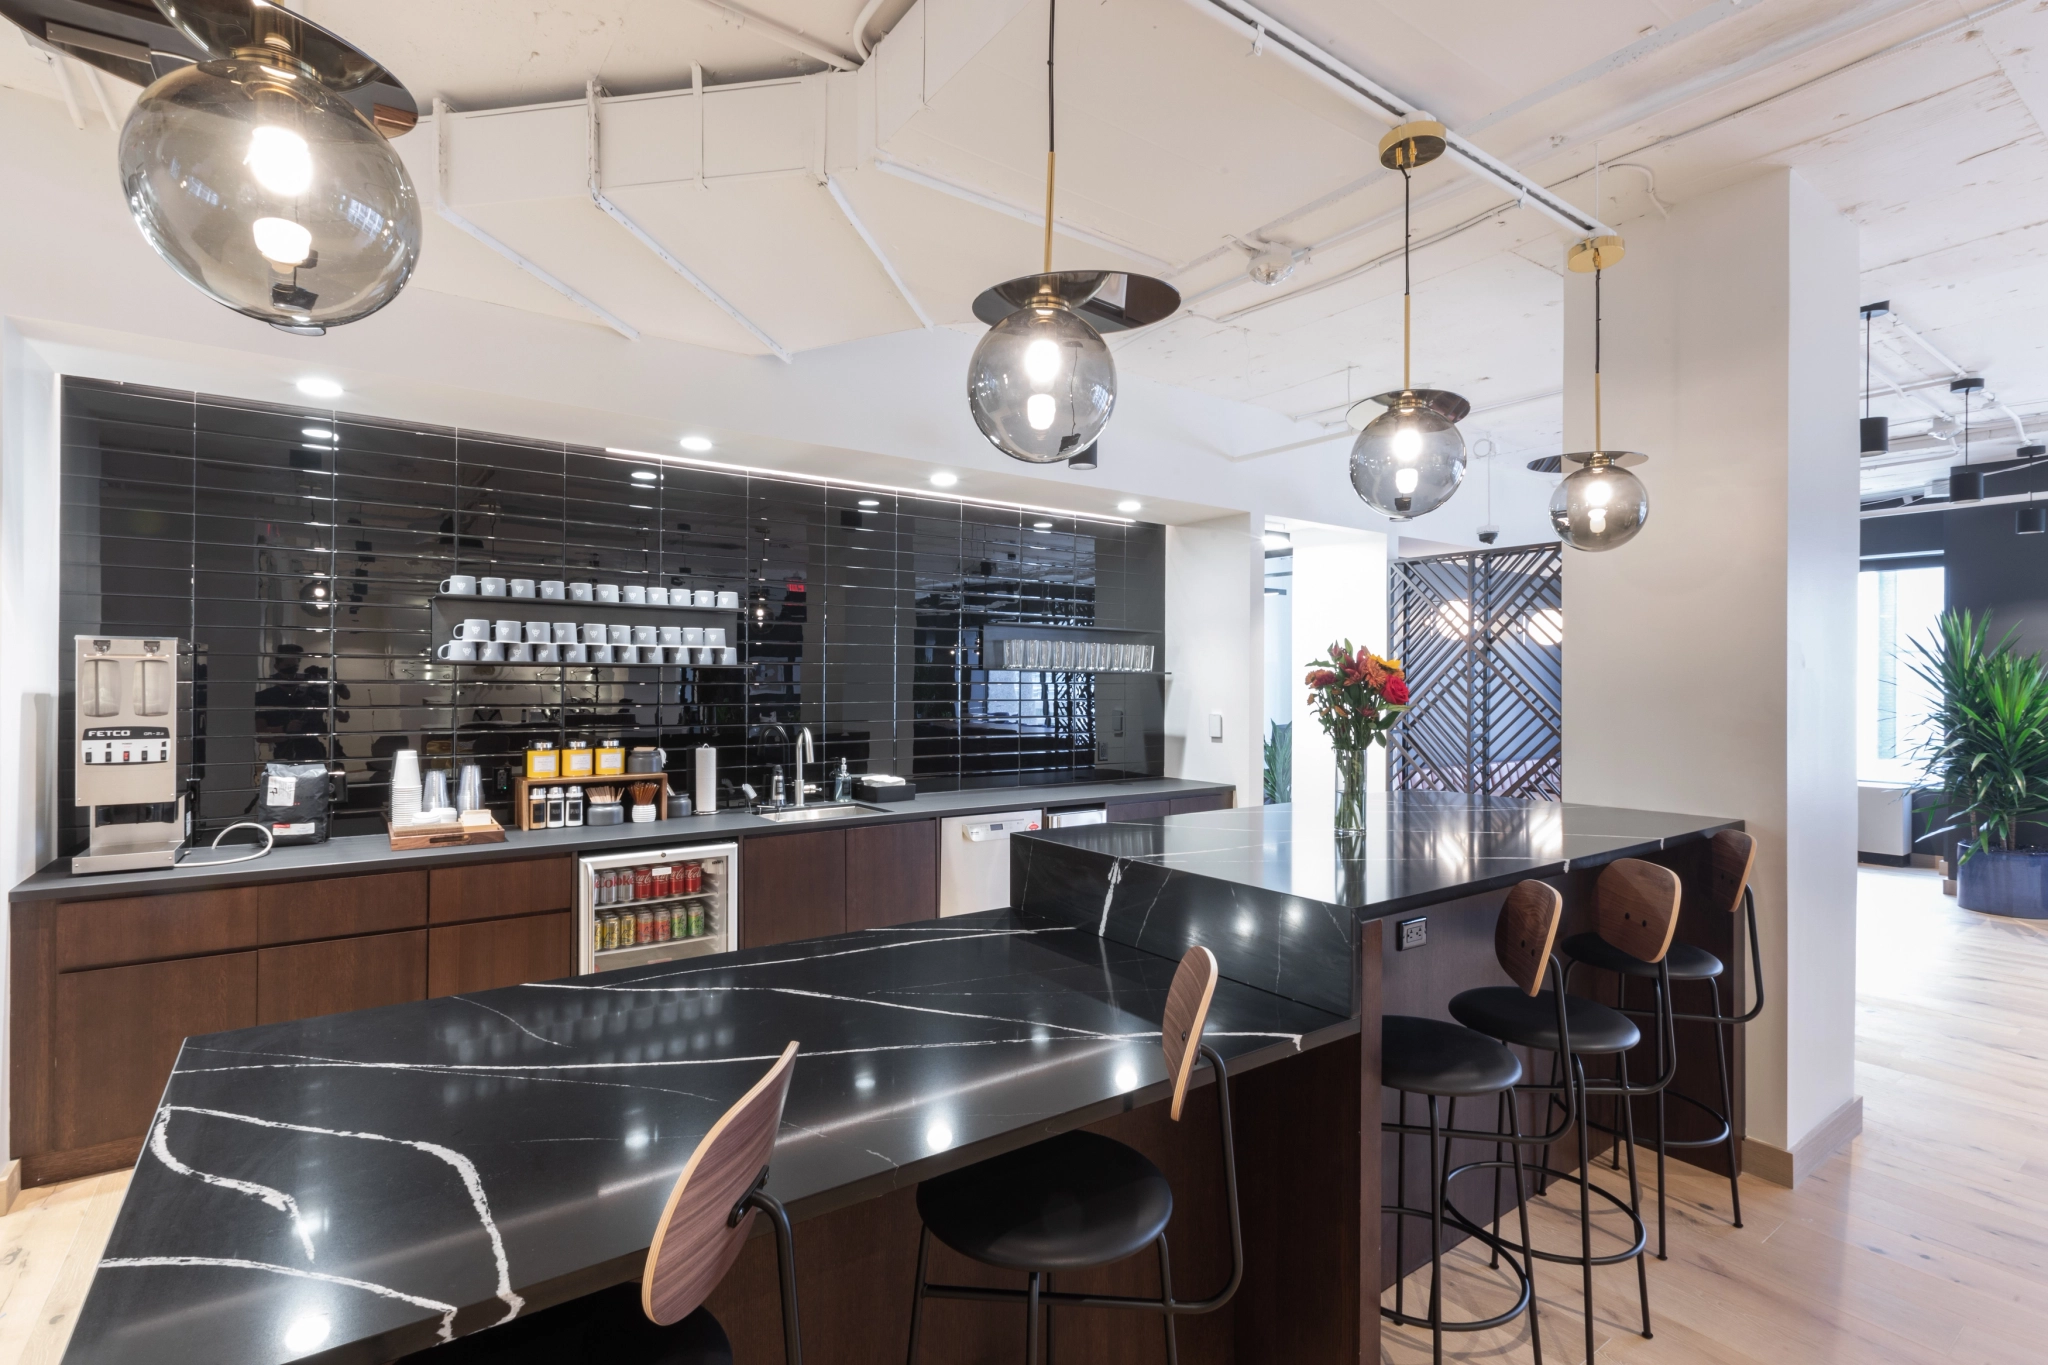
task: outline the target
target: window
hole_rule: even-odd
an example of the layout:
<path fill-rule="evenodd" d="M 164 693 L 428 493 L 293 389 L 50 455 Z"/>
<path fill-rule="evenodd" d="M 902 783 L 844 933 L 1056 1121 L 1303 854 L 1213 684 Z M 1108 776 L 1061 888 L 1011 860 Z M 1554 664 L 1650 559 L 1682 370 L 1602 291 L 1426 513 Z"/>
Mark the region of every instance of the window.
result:
<path fill-rule="evenodd" d="M 1860 782 L 1913 785 L 1922 779 L 1919 751 L 1927 735 L 1927 723 L 1936 699 L 1916 667 L 1921 657 L 1917 645 L 1933 642 L 1945 601 L 1945 570 L 1937 568 L 1863 571 L 1859 576 L 1857 729 L 1857 775 Z"/>

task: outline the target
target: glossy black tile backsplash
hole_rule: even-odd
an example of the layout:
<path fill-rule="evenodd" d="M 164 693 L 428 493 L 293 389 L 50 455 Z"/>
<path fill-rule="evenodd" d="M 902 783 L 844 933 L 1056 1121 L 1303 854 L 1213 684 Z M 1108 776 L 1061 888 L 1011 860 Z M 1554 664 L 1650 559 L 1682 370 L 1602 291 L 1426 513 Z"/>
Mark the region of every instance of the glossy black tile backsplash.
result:
<path fill-rule="evenodd" d="M 197 788 L 201 829 L 218 829 L 249 811 L 265 761 L 318 761 L 348 773 L 349 796 L 334 833 L 381 830 L 392 753 L 416 747 L 429 766 L 476 761 L 504 820 L 521 751 L 535 739 L 609 738 L 666 748 L 674 789 L 686 792 L 690 748 L 716 745 L 722 776 L 765 790 L 771 765 L 790 763 L 783 731 L 812 728 L 823 770 L 898 772 L 933 790 L 1161 774 L 1162 679 L 1147 675 L 991 672 L 980 668 L 980 626 L 1001 623 L 1143 631 L 1163 644 L 1163 530 L 609 456 L 599 450 L 72 378 L 63 383 L 60 801 L 68 852 L 84 844 L 84 812 L 72 807 L 72 636 L 171 634 L 190 644 L 190 733 L 180 757 Z M 731 589 L 741 595 L 737 668 L 449 664 L 432 660 L 431 602 L 441 580 L 456 573 Z M 522 602 L 478 614 L 548 618 L 548 604 Z"/>

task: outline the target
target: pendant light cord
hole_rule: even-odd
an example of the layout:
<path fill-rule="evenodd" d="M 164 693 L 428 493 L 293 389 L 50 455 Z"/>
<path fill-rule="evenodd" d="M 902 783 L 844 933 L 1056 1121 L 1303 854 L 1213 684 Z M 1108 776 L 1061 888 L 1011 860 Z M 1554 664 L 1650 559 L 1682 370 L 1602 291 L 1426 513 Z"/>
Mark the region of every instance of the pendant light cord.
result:
<path fill-rule="evenodd" d="M 1871 393 L 1871 377 L 1872 371 L 1871 350 L 1872 338 L 1871 334 L 1872 316 L 1867 309 L 1864 313 L 1866 328 L 1866 371 L 1865 394 L 1865 421 L 1870 417 Z"/>
<path fill-rule="evenodd" d="M 1593 445 L 1596 454 L 1603 450 L 1601 399 L 1601 344 L 1602 300 L 1601 289 L 1603 270 L 1597 266 L 1599 248 L 1595 247 L 1597 267 L 1594 271 L 1595 301 L 1595 323 L 1593 381 L 1595 408 L 1595 437 Z"/>
<path fill-rule="evenodd" d="M 1411 372 L 1411 345 L 1412 323 L 1410 254 L 1412 242 L 1412 226 L 1410 220 L 1412 177 L 1405 165 L 1401 169 L 1404 185 L 1404 245 L 1403 256 L 1404 278 L 1403 309 L 1403 392 L 1412 391 Z"/>
<path fill-rule="evenodd" d="M 1051 274 L 1052 268 L 1054 192 L 1055 170 L 1055 66 L 1056 0 L 1048 0 L 1047 95 L 1047 144 L 1046 201 L 1043 251 L 1044 273 Z"/>

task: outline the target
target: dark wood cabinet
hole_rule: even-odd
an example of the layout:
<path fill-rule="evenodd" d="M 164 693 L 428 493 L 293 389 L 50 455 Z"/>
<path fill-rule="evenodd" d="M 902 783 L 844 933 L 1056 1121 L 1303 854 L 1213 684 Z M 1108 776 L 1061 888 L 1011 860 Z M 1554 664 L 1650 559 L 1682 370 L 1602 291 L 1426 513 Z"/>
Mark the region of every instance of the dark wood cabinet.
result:
<path fill-rule="evenodd" d="M 265 948 L 257 953 L 257 1023 L 273 1023 L 423 999 L 426 995 L 428 946 L 425 929 Z"/>
<path fill-rule="evenodd" d="M 566 856 L 434 869 L 430 872 L 429 921 L 437 925 L 567 910 L 574 905 L 574 859 Z"/>
<path fill-rule="evenodd" d="M 258 887 L 235 888 L 68 903 L 55 908 L 55 956 L 57 969 L 65 971 L 204 954 L 254 947 L 261 942 Z"/>
<path fill-rule="evenodd" d="M 843 932 L 847 927 L 847 830 L 831 829 L 746 838 L 741 845 L 741 947 L 754 947 Z"/>
<path fill-rule="evenodd" d="M 271 884 L 259 888 L 258 925 L 263 944 L 279 944 L 423 927 L 427 922 L 429 873 L 416 871 Z"/>
<path fill-rule="evenodd" d="M 65 1055 L 51 1077 L 49 1138 L 58 1149 L 91 1148 L 122 1140 L 141 1141 L 185 1037 L 253 1026 L 257 1021 L 257 953 L 240 952 L 63 974 L 55 982 L 52 1025 Z"/>
<path fill-rule="evenodd" d="M 1234 808 L 1234 791 L 1225 790 L 1171 799 L 1168 803 L 1169 813 L 1175 815 L 1196 812 Z"/>
<path fill-rule="evenodd" d="M 575 970 L 574 919 L 569 911 L 437 926 L 427 931 L 427 996 L 467 993 L 572 975 Z"/>
<path fill-rule="evenodd" d="M 1161 818 L 1172 813 L 1170 802 L 1166 800 L 1138 801 L 1108 804 L 1107 817 L 1110 822 L 1131 822 Z"/>
<path fill-rule="evenodd" d="M 856 827 L 846 829 L 845 930 L 859 930 L 934 918 L 938 915 L 938 820 L 926 820 Z"/>

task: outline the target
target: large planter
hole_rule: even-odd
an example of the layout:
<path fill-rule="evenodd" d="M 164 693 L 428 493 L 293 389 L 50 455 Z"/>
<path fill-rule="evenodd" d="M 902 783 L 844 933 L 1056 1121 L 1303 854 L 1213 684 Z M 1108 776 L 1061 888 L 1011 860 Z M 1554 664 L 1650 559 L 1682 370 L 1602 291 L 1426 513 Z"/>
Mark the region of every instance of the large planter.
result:
<path fill-rule="evenodd" d="M 1960 863 L 1957 875 L 1957 904 L 1964 909 L 2012 917 L 2048 920 L 2048 850 L 1983 850 Z"/>

